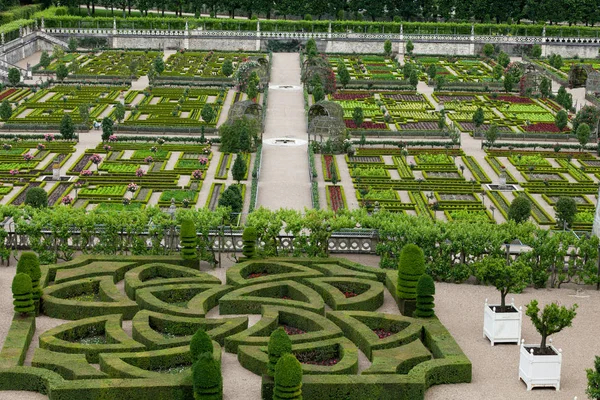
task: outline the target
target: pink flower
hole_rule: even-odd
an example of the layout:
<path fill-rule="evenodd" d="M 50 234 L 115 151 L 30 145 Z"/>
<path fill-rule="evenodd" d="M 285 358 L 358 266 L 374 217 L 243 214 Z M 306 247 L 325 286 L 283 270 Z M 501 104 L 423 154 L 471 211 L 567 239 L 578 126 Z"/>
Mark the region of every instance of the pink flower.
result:
<path fill-rule="evenodd" d="M 19 170 L 17 169 L 12 169 L 9 171 L 10 175 L 17 175 L 19 174 Z"/>
<path fill-rule="evenodd" d="M 73 199 L 71 196 L 67 195 L 68 196 L 63 197 L 61 201 L 62 204 L 65 205 L 70 205 L 72 203 Z"/>
<path fill-rule="evenodd" d="M 133 183 L 128 184 L 127 189 L 128 191 L 133 193 L 134 192 L 138 189 L 138 187 L 135 183 L 131 182 Z"/>
<path fill-rule="evenodd" d="M 108 152 L 112 150 L 112 147 L 109 145 L 105 145 L 103 146 L 104 150 Z"/>
<path fill-rule="evenodd" d="M 94 164 L 99 164 L 102 160 L 101 156 L 97 154 L 93 154 L 90 158 L 90 161 Z"/>
<path fill-rule="evenodd" d="M 198 161 L 199 161 L 200 165 L 204 166 L 208 163 L 208 159 L 205 157 L 200 157 Z"/>
<path fill-rule="evenodd" d="M 149 163 L 153 162 L 153 157 L 151 156 L 147 156 L 144 160 L 144 162 Z"/>
<path fill-rule="evenodd" d="M 198 180 L 202 179 L 202 171 L 200 170 L 196 170 L 192 172 L 192 178 Z"/>
<path fill-rule="evenodd" d="M 42 151 L 46 149 L 46 146 L 45 145 L 40 143 L 40 144 L 37 145 L 37 149 L 40 151 Z"/>
<path fill-rule="evenodd" d="M 83 170 L 80 172 L 80 176 L 90 176 L 94 173 L 90 170 Z"/>
<path fill-rule="evenodd" d="M 44 138 L 47 142 L 51 142 L 54 141 L 54 135 L 52 134 L 44 134 Z"/>
<path fill-rule="evenodd" d="M 110 135 L 108 139 L 110 143 L 111 142 L 116 142 L 118 139 L 116 135 Z"/>
<path fill-rule="evenodd" d="M 140 178 L 144 176 L 145 175 L 145 171 L 143 169 L 139 168 L 136 171 L 136 176 Z"/>
<path fill-rule="evenodd" d="M 27 153 L 23 155 L 23 157 L 25 161 L 29 161 L 33 160 L 34 156 L 30 153 Z"/>

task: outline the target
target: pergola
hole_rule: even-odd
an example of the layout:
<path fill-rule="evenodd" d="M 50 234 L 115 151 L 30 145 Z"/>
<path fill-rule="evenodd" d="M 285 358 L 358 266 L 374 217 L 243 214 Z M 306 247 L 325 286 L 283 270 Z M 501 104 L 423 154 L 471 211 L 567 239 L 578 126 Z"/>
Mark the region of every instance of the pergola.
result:
<path fill-rule="evenodd" d="M 310 107 L 308 114 L 308 128 L 309 138 L 315 141 L 319 139 L 320 143 L 324 140 L 331 139 L 331 141 L 341 143 L 345 138 L 346 127 L 343 116 L 344 116 L 343 108 L 338 103 L 327 101 L 320 101 Z"/>

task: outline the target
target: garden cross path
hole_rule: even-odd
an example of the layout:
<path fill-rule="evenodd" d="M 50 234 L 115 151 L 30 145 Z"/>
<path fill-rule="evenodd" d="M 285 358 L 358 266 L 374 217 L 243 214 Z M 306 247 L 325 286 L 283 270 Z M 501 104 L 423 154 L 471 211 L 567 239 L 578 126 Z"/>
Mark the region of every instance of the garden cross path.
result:
<path fill-rule="evenodd" d="M 271 75 L 268 92 L 268 105 L 265 128 L 263 136 L 263 150 L 257 205 L 272 209 L 287 208 L 299 210 L 312 207 L 310 191 L 306 120 L 304 108 L 304 101 L 301 80 L 299 53 L 275 53 L 272 58 Z"/>

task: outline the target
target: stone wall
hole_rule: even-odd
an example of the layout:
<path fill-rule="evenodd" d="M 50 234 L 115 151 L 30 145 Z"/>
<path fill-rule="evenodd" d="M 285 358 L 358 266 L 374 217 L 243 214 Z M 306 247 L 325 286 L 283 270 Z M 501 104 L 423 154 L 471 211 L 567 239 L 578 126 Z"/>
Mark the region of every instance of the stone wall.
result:
<path fill-rule="evenodd" d="M 255 51 L 257 39 L 235 38 L 229 38 L 225 39 L 221 38 L 189 38 L 189 49 L 219 50 L 222 51 L 235 51 L 239 50 L 248 51 Z"/>

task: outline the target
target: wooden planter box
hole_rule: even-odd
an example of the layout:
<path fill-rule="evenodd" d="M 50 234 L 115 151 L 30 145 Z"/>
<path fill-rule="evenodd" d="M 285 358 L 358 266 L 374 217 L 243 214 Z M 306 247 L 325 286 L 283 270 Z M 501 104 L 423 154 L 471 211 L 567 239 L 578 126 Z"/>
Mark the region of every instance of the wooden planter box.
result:
<path fill-rule="evenodd" d="M 519 343 L 521 339 L 522 311 L 522 306 L 518 310 L 514 305 L 514 298 L 510 305 L 517 311 L 513 312 L 497 313 L 493 310 L 501 305 L 489 305 L 486 300 L 484 307 L 484 318 L 483 337 L 489 339 L 493 347 L 495 343 Z"/>
<path fill-rule="evenodd" d="M 531 390 L 534 387 L 554 387 L 557 391 L 560 390 L 560 381 L 562 357 L 562 350 L 555 348 L 551 343 L 548 347 L 554 350 L 555 355 L 535 355 L 527 351 L 527 347 L 539 347 L 539 345 L 525 345 L 523 339 L 520 348 L 519 379 L 523 380 L 527 386 L 527 390 Z"/>

